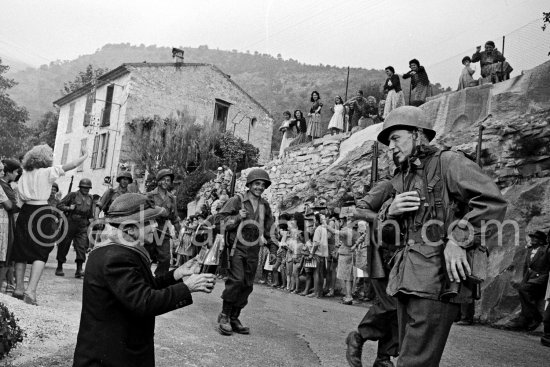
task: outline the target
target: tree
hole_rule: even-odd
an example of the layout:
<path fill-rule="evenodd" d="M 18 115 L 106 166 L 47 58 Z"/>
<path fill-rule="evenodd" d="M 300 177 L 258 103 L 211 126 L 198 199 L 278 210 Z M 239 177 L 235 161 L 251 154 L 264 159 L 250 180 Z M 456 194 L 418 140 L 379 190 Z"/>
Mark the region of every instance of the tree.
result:
<path fill-rule="evenodd" d="M 80 71 L 73 81 L 65 82 L 62 92 L 65 95 L 69 94 L 73 92 L 87 84 L 91 82 L 95 79 L 109 71 L 107 68 L 94 68 L 92 64 L 90 64 L 86 67 L 86 71 Z"/>
<path fill-rule="evenodd" d="M 5 78 L 3 75 L 9 70 L 9 66 L 3 65 L 0 57 L 0 131 L 3 131 L 0 135 L 0 156 L 7 157 L 14 157 L 20 155 L 23 151 L 24 147 L 22 143 L 24 138 L 28 134 L 29 128 L 24 125 L 28 118 L 28 113 L 25 108 L 17 105 L 10 97 L 7 91 L 17 84 L 13 79 Z"/>
<path fill-rule="evenodd" d="M 550 12 L 543 12 L 543 21 L 542 30 L 545 31 L 548 25 L 549 23 L 550 25 Z M 550 52 L 548 54 L 550 57 Z"/>
<path fill-rule="evenodd" d="M 47 144 L 54 149 L 57 130 L 59 115 L 59 111 L 47 111 L 41 118 L 38 122 L 36 127 L 30 130 L 32 136 L 27 140 L 31 143 L 29 145 Z"/>

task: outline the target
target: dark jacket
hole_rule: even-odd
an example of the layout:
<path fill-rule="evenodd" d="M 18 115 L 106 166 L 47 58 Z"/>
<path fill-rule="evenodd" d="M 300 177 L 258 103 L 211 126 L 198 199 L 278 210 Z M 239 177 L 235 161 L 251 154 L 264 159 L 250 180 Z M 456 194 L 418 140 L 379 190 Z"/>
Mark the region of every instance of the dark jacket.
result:
<path fill-rule="evenodd" d="M 385 83 L 384 86 L 384 92 L 388 92 L 393 89 L 397 93 L 401 91 L 402 89 L 400 84 L 400 80 L 399 75 L 395 74 L 388 78 L 387 78 Z M 389 82 L 390 80 L 392 84 L 390 87 Z"/>
<path fill-rule="evenodd" d="M 430 82 L 428 76 L 424 67 L 419 65 L 418 69 L 415 74 L 412 74 L 412 70 L 402 76 L 404 80 L 405 79 L 411 78 L 411 85 L 412 89 L 415 89 L 418 84 L 426 86 L 429 86 Z"/>
<path fill-rule="evenodd" d="M 148 258 L 135 249 L 120 245 L 114 244 L 96 248 L 91 253 L 87 263 L 83 289 L 83 298 L 80 325 L 74 357 L 73 367 L 111 366 L 116 367 L 155 367 L 154 346 L 155 316 L 192 304 L 192 298 L 189 290 L 183 282 L 174 280 L 173 271 L 156 278 L 152 274 Z"/>
<path fill-rule="evenodd" d="M 418 211 L 391 218 L 388 214 L 388 209 L 393 199 L 388 200 L 383 206 L 379 214 L 382 227 L 383 242 L 391 244 L 399 238 L 400 251 L 396 254 L 388 285 L 388 294 L 393 296 L 402 293 L 430 299 L 438 300 L 445 283 L 445 264 L 443 253 L 447 233 L 452 233 L 457 242 L 468 238 L 467 227 L 457 225 L 460 219 L 469 222 L 473 231 L 473 241 L 461 244 L 470 249 L 469 253 L 482 250 L 483 238 L 481 231 L 483 223 L 490 220 L 503 221 L 507 204 L 500 191 L 491 178 L 482 172 L 479 166 L 458 152 L 444 151 L 438 156 L 440 150 L 432 146 L 423 146 L 418 151 L 416 164 L 412 163 L 407 171 L 397 173 L 392 182 L 396 194 L 417 190 L 422 201 Z M 450 301 L 456 303 L 468 302 L 472 294 L 466 286 L 461 286 L 461 293 Z M 443 226 L 432 225 L 425 228 L 425 237 L 422 237 L 423 225 L 430 220 L 440 220 Z M 435 194 L 443 199 L 432 207 L 430 203 Z M 399 226 L 385 225 L 388 220 L 395 220 Z M 434 244 L 427 244 L 423 239 L 427 237 Z M 485 236 L 490 238 L 491 234 L 486 230 Z M 435 245 L 440 239 L 443 245 Z"/>
<path fill-rule="evenodd" d="M 153 200 L 156 206 L 162 207 L 166 209 L 166 211 L 164 214 L 157 218 L 158 228 L 165 233 L 170 232 L 166 226 L 169 220 L 174 226 L 178 234 L 180 227 L 177 212 L 177 201 L 176 196 L 168 192 L 163 199 L 160 194 L 157 187 L 155 189 L 147 193 L 147 196 Z M 164 238 L 168 240 L 168 237 Z"/>
<path fill-rule="evenodd" d="M 486 52 L 488 51 L 483 51 L 477 52 L 472 55 L 471 62 L 474 63 L 479 61 L 481 67 L 495 63 L 505 61 L 506 59 L 498 50 L 494 50 L 490 53 Z"/>
<path fill-rule="evenodd" d="M 241 202 L 241 195 L 236 195 L 231 198 L 218 213 L 215 217 L 216 226 L 224 226 L 227 236 L 226 248 L 228 249 L 233 246 L 241 220 L 239 213 L 241 208 L 247 209 L 248 215 L 245 221 L 256 221 L 260 226 L 249 224 L 244 225 L 242 229 L 242 238 L 249 243 L 264 244 L 267 246 L 271 254 L 276 255 L 278 248 L 277 243 L 272 239 L 271 234 L 272 227 L 274 223 L 274 219 L 269 204 L 264 198 L 259 199 L 258 211 L 254 212 L 252 204 L 249 198 L 251 194 L 248 192 L 242 195 L 243 199 Z M 263 224 L 260 217 L 260 205 L 264 205 L 264 213 Z M 260 241 L 260 234 L 259 227 L 263 232 L 263 236 L 265 240 Z M 247 246 L 237 240 L 237 246 Z"/>
<path fill-rule="evenodd" d="M 527 257 L 525 262 L 523 282 L 532 284 L 547 285 L 550 269 L 550 248 L 549 244 L 544 246 L 540 246 L 532 259 L 531 260 L 530 253 L 531 251 L 528 252 Z"/>
<path fill-rule="evenodd" d="M 56 207 L 63 212 L 67 212 L 69 218 L 89 219 L 94 217 L 95 205 L 92 196 L 88 194 L 84 196 L 79 190 L 70 193 L 62 199 L 60 203 Z M 70 211 L 69 207 L 74 204 L 76 209 Z"/>
<path fill-rule="evenodd" d="M 365 197 L 357 201 L 357 207 L 354 214 L 354 219 L 361 219 L 371 223 L 370 226 L 370 243 L 372 244 L 367 251 L 367 272 L 370 278 L 377 279 L 387 278 L 390 270 L 388 267 L 389 261 L 395 253 L 395 249 L 391 249 L 386 246 L 382 246 L 378 238 L 378 228 L 376 216 L 384 203 L 391 197 L 393 190 L 392 182 L 388 179 L 382 179 L 375 184 Z"/>

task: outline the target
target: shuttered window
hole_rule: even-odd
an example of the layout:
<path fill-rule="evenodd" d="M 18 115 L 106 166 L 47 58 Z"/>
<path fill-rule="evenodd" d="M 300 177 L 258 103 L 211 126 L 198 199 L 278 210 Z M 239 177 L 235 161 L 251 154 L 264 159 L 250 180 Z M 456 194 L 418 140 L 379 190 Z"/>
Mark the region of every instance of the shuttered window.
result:
<path fill-rule="evenodd" d="M 100 163 L 99 168 L 105 168 L 107 159 L 108 149 L 109 139 L 109 135 L 108 133 L 100 135 L 103 137 L 102 139 L 100 159 Z"/>
<path fill-rule="evenodd" d="M 99 147 L 100 135 L 96 135 L 94 139 L 94 143 L 93 148 L 91 160 L 91 167 L 92 169 L 96 168 L 96 165 Z"/>
<path fill-rule="evenodd" d="M 86 127 L 90 125 L 92 109 L 95 97 L 95 91 L 90 93 L 87 96 L 85 110 L 83 124 Z"/>
<path fill-rule="evenodd" d="M 75 102 L 74 102 L 69 105 L 69 115 L 67 124 L 67 128 L 66 133 L 71 133 L 72 131 L 72 127 L 74 115 L 75 106 Z"/>
<path fill-rule="evenodd" d="M 109 85 L 107 88 L 105 103 L 105 107 L 104 108 L 102 117 L 101 126 L 109 126 L 110 124 L 111 110 L 113 97 L 114 89 L 114 85 Z"/>
<path fill-rule="evenodd" d="M 86 151 L 87 143 L 87 138 L 83 138 L 85 139 L 81 139 L 81 147 L 80 151 L 81 153 Z M 83 164 L 82 164 L 77 167 L 77 172 L 82 172 L 83 170 Z"/>
<path fill-rule="evenodd" d="M 70 143 L 65 143 L 63 146 L 63 148 L 61 160 L 61 165 L 67 164 L 66 163 L 68 158 L 69 144 Z"/>
<path fill-rule="evenodd" d="M 107 160 L 108 153 L 109 139 L 109 133 L 103 133 L 95 136 L 94 141 L 94 145 L 92 155 L 92 159 L 91 168 L 94 169 L 105 168 Z"/>

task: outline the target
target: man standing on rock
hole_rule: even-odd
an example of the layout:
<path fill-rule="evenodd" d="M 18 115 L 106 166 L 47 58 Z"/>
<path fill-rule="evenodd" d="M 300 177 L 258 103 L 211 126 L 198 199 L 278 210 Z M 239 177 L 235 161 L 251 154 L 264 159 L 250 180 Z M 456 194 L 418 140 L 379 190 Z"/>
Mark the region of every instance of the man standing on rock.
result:
<path fill-rule="evenodd" d="M 237 194 L 230 199 L 216 216 L 216 224 L 220 226 L 221 230 L 227 232 L 224 256 L 229 263 L 228 276 L 222 296 L 223 302 L 222 311 L 218 317 L 218 331 L 223 335 L 231 335 L 235 332 L 242 334 L 249 334 L 249 328 L 242 325 L 239 318 L 242 309 L 247 305 L 249 296 L 253 290 L 253 283 L 258 264 L 260 246 L 269 246 L 271 254 L 275 255 L 278 247 L 271 237 L 271 232 L 274 221 L 271 209 L 267 201 L 261 197 L 263 192 L 272 184 L 268 174 L 264 169 L 253 169 L 248 174 L 246 184 L 248 191 L 243 194 Z"/>
<path fill-rule="evenodd" d="M 425 113 L 418 107 L 404 106 L 394 110 L 388 115 L 378 136 L 378 141 L 388 146 L 399 170 L 392 180 L 395 196 L 384 204 L 379 213 L 383 241 L 400 247 L 394 258 L 387 289 L 388 294 L 397 298 L 400 344 L 398 367 L 434 367 L 439 365 L 451 326 L 459 311 L 461 303 L 470 301 L 480 276 L 487 270 L 485 240 L 491 233 L 482 226 L 489 220 L 503 221 L 507 204 L 494 182 L 473 162 L 457 152 L 443 151 L 428 144 L 437 134 L 429 125 Z"/>
<path fill-rule="evenodd" d="M 64 276 L 63 265 L 66 261 L 66 257 L 72 241 L 76 254 L 76 267 L 75 278 L 80 278 L 84 275 L 83 270 L 83 264 L 85 260 L 89 242 L 87 232 L 90 221 L 94 219 L 95 206 L 93 199 L 89 192 L 92 187 L 91 179 L 84 178 L 79 181 L 79 190 L 68 194 L 57 206 L 58 209 L 66 213 L 67 221 L 63 224 L 68 227 L 67 233 L 58 245 L 57 254 L 57 259 L 58 265 L 54 275 L 60 276 Z"/>
<path fill-rule="evenodd" d="M 346 357 L 351 367 L 362 367 L 362 350 L 364 343 L 368 340 L 378 341 L 377 357 L 372 367 L 394 367 L 390 357 L 397 357 L 399 348 L 397 308 L 396 299 L 386 293 L 389 271 L 387 264 L 395 252 L 383 245 L 378 238 L 378 243 L 373 243 L 368 258 L 368 275 L 376 295 L 376 299 L 360 323 L 357 331 L 351 331 L 346 340 L 347 348 Z M 389 179 L 385 179 L 376 183 L 364 198 L 358 201 L 354 215 L 354 219 L 366 220 L 371 223 L 372 239 L 376 236 L 375 225 L 378 213 L 384 202 L 390 198 L 394 187 Z"/>

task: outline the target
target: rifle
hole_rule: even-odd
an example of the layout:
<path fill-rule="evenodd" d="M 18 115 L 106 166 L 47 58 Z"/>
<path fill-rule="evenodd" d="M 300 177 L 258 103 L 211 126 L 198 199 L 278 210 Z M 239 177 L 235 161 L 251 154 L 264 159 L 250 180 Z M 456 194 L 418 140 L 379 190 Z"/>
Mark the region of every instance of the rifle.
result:
<path fill-rule="evenodd" d="M 370 188 L 374 187 L 374 185 L 378 180 L 378 143 L 377 141 L 373 143 L 372 163 L 371 170 L 371 177 Z"/>
<path fill-rule="evenodd" d="M 478 142 L 476 150 L 476 163 L 480 166 L 478 167 L 482 168 L 481 156 L 482 152 L 482 144 L 483 132 L 484 128 L 483 123 L 488 119 L 492 117 L 492 114 L 488 114 L 480 123 L 479 127 L 478 136 Z"/>
<path fill-rule="evenodd" d="M 73 184 L 74 176 L 75 175 L 71 176 L 71 179 L 70 184 L 68 189 L 68 193 L 71 193 Z"/>

